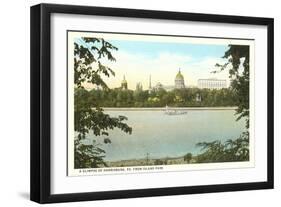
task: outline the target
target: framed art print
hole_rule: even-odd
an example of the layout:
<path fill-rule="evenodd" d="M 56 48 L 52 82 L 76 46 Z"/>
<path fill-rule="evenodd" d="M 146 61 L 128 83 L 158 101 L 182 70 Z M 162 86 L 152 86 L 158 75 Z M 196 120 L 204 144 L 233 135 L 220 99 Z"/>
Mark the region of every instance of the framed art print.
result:
<path fill-rule="evenodd" d="M 231 191 L 273 188 L 273 18 L 231 16 L 128 9 L 41 4 L 31 7 L 31 200 L 42 203 L 108 199 Z"/>

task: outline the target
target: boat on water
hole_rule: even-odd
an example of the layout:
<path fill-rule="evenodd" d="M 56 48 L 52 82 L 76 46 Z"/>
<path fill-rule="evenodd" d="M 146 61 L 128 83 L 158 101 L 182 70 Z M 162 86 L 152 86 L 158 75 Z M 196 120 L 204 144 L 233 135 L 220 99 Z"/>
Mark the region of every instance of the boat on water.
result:
<path fill-rule="evenodd" d="M 169 108 L 166 104 L 165 110 L 165 114 L 168 115 L 182 115 L 187 114 L 187 111 L 180 110 L 174 109 Z"/>

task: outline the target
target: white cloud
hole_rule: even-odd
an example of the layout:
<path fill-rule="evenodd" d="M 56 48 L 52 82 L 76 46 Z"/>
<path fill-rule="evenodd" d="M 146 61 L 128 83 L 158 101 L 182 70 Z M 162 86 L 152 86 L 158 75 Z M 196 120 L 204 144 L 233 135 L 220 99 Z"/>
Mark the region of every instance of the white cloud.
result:
<path fill-rule="evenodd" d="M 174 79 L 177 73 L 179 68 L 181 68 L 181 71 L 185 78 L 186 85 L 197 85 L 197 80 L 201 78 L 209 78 L 228 79 L 228 75 L 227 71 L 221 72 L 222 73 L 213 74 L 210 72 L 216 69 L 214 66 L 217 63 L 221 63 L 225 61 L 220 58 L 207 57 L 198 61 L 187 55 L 166 53 L 161 53 L 154 57 L 148 57 L 141 54 L 136 54 L 118 51 L 115 55 L 117 62 L 105 62 L 103 63 L 111 67 L 112 67 L 117 76 L 108 78 L 104 76 L 104 79 L 110 88 L 119 87 L 124 75 L 125 75 L 128 82 L 128 87 L 131 89 L 135 89 L 136 83 L 140 81 L 143 85 L 144 89 L 148 88 L 149 80 L 149 74 L 152 78 L 152 85 L 155 85 L 158 81 L 165 85 L 174 85 Z"/>

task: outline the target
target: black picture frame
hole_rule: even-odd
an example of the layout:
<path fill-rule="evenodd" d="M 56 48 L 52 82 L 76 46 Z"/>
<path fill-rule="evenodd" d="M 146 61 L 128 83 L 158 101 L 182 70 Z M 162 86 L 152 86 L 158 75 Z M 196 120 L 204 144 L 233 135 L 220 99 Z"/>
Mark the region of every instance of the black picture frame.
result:
<path fill-rule="evenodd" d="M 30 172 L 30 199 L 35 202 L 46 203 L 96 200 L 156 196 L 203 193 L 263 189 L 269 189 L 273 188 L 274 169 L 273 146 L 274 118 L 274 78 L 273 63 L 274 51 L 273 47 L 274 41 L 274 19 L 268 18 L 220 15 L 163 11 L 143 10 L 81 6 L 48 4 L 40 4 L 31 7 L 31 37 L 30 35 L 31 49 L 30 59 L 31 65 L 31 134 L 30 140 L 31 144 L 30 159 L 31 165 Z M 267 26 L 267 56 L 268 60 L 267 65 L 267 105 L 267 122 L 268 126 L 267 135 L 267 181 L 263 182 L 255 182 L 232 184 L 209 185 L 178 187 L 144 189 L 113 191 L 76 193 L 70 194 L 50 194 L 50 171 L 51 169 L 50 156 L 51 142 L 50 144 L 51 102 L 51 98 L 50 49 L 50 33 L 51 29 L 50 17 L 52 13 L 59 13 L 124 17 L 144 18 L 188 21 L 212 23 L 216 22 L 221 23 L 226 23 L 256 25 L 262 25 Z"/>

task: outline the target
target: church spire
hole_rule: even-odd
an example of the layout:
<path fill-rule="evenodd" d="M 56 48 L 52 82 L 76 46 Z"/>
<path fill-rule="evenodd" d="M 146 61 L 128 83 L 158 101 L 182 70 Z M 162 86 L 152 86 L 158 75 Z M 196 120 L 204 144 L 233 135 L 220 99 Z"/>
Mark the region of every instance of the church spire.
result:
<path fill-rule="evenodd" d="M 121 89 L 126 90 L 127 90 L 128 86 L 127 82 L 125 78 L 125 75 L 123 75 L 123 81 L 121 83 Z"/>

